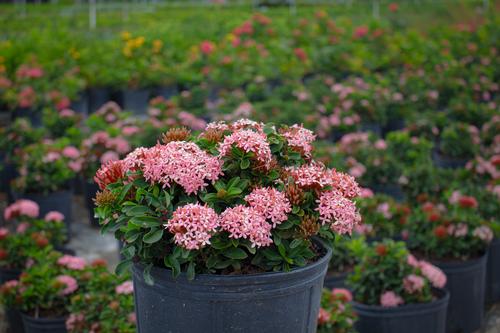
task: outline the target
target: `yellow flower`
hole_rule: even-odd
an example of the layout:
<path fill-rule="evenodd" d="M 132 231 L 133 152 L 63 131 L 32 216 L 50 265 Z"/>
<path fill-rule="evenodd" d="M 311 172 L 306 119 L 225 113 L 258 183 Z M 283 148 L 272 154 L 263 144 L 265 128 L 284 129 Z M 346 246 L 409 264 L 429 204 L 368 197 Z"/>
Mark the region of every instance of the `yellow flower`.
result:
<path fill-rule="evenodd" d="M 145 38 L 141 36 L 142 37 L 137 37 L 134 41 L 135 46 L 136 48 L 140 48 L 144 43 L 145 42 Z"/>
<path fill-rule="evenodd" d="M 160 40 L 154 40 L 153 43 L 153 51 L 154 53 L 158 53 L 160 52 L 163 45 L 163 42 Z"/>
<path fill-rule="evenodd" d="M 131 38 L 131 34 L 127 31 L 123 31 L 121 34 L 121 38 L 124 40 L 129 40 Z"/>
<path fill-rule="evenodd" d="M 226 38 L 229 42 L 233 42 L 235 40 L 236 36 L 233 34 L 231 33 L 227 35 Z"/>
<path fill-rule="evenodd" d="M 125 46 L 122 50 L 123 55 L 126 57 L 131 57 L 132 55 L 132 51 L 130 47 Z"/>

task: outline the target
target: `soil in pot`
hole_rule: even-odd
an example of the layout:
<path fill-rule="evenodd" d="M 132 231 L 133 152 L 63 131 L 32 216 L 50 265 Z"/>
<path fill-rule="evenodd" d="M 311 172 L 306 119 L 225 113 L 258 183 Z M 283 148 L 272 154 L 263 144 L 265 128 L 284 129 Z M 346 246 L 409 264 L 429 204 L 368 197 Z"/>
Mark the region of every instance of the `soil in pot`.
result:
<path fill-rule="evenodd" d="M 483 322 L 485 297 L 485 285 L 487 256 L 486 254 L 481 257 L 464 261 L 433 262 L 447 275 L 447 283 L 445 287 L 450 293 L 450 298 L 447 315 L 447 333 L 471 333 L 481 328 Z"/>
<path fill-rule="evenodd" d="M 357 332 L 362 333 L 446 333 L 446 323 L 447 307 L 449 300 L 449 295 L 447 291 L 443 290 L 435 290 L 436 299 L 430 303 L 410 304 L 391 308 L 379 306 L 365 305 L 353 301 L 353 307 L 358 316 L 358 320 L 355 325 Z"/>
<path fill-rule="evenodd" d="M 293 332 L 308 333 L 316 332 L 316 328 L 323 282 L 331 255 L 331 250 L 325 248 L 326 254 L 316 261 L 304 267 L 295 269 L 289 272 L 277 272 L 243 275 L 213 275 L 199 274 L 190 282 L 183 273 L 174 280 L 170 270 L 159 268 L 153 268 L 151 274 L 155 282 L 153 286 L 146 284 L 143 277 L 143 266 L 136 264 L 133 269 L 133 274 L 138 333 L 209 333 L 234 332 L 257 333 L 267 332 L 280 333 L 289 333 Z"/>
<path fill-rule="evenodd" d="M 36 318 L 24 313 L 21 313 L 23 323 L 24 327 L 25 333 L 67 333 L 65 322 L 66 322 L 66 318 L 61 317 L 57 318 Z"/>
<path fill-rule="evenodd" d="M 490 246 L 488 257 L 487 266 L 487 280 L 486 295 L 486 299 L 488 303 L 494 303 L 500 301 L 500 239 L 496 238 L 492 242 Z"/>

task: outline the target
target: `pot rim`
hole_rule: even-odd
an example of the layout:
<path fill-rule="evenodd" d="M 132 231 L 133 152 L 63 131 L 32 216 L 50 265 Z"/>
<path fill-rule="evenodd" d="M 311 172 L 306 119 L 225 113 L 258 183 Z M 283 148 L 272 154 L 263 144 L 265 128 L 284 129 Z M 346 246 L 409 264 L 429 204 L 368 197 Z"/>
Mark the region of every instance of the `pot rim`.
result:
<path fill-rule="evenodd" d="M 65 322 L 67 319 L 67 317 L 34 317 L 23 311 L 19 311 L 22 317 L 25 319 L 32 321 L 48 323 L 55 322 Z"/>
<path fill-rule="evenodd" d="M 354 301 L 351 302 L 356 312 L 360 314 L 371 314 L 379 316 L 387 317 L 391 317 L 398 314 L 400 315 L 413 314 L 416 312 L 422 313 L 425 312 L 430 312 L 447 306 L 450 298 L 450 294 L 448 290 L 439 288 L 433 288 L 433 290 L 439 294 L 439 298 L 430 302 L 424 303 L 417 303 L 405 304 L 401 306 L 393 307 L 384 307 L 380 305 L 368 305 Z"/>
<path fill-rule="evenodd" d="M 474 258 L 469 259 L 464 261 L 454 261 L 446 262 L 435 260 L 431 261 L 431 263 L 441 269 L 451 271 L 467 271 L 474 268 L 479 267 L 486 263 L 488 255 L 487 249 L 480 257 Z"/>
<path fill-rule="evenodd" d="M 177 278 L 172 278 L 171 269 L 152 266 L 151 273 L 155 280 L 166 281 L 173 283 L 181 282 L 186 282 L 192 285 L 223 285 L 227 286 L 242 285 L 268 284 L 277 281 L 297 279 L 304 275 L 310 274 L 313 271 L 326 271 L 333 250 L 323 241 L 316 238 L 312 240 L 326 251 L 323 256 L 314 262 L 305 266 L 295 268 L 287 272 L 268 272 L 251 274 L 233 275 L 203 274 L 196 274 L 194 280 L 188 280 L 186 272 L 182 272 Z M 141 263 L 133 263 L 133 275 L 143 279 L 142 274 L 145 265 Z"/>

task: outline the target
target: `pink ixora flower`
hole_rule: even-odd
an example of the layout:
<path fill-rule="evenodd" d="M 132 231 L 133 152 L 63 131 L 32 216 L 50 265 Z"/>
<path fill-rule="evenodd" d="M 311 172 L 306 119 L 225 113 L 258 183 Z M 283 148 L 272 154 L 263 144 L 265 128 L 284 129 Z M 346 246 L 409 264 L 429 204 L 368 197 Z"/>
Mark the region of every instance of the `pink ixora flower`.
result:
<path fill-rule="evenodd" d="M 352 301 L 353 297 L 352 298 L 352 293 L 348 290 L 344 288 L 334 288 L 331 293 L 335 298 L 341 299 L 346 302 L 348 302 Z"/>
<path fill-rule="evenodd" d="M 86 267 L 86 263 L 85 259 L 79 257 L 68 255 L 63 255 L 63 256 L 59 258 L 57 262 L 59 266 L 64 266 L 70 269 L 75 270 L 82 270 Z"/>
<path fill-rule="evenodd" d="M 425 285 L 425 281 L 424 278 L 414 274 L 409 274 L 411 275 L 406 276 L 403 281 L 404 290 L 410 294 L 411 294 L 420 292 Z"/>
<path fill-rule="evenodd" d="M 120 159 L 118 153 L 117 153 L 114 151 L 106 151 L 100 158 L 100 162 L 103 164 L 105 164 L 111 161 L 116 161 Z"/>
<path fill-rule="evenodd" d="M 170 187 L 173 183 L 177 183 L 184 189 L 187 194 L 197 193 L 201 189 L 208 185 L 207 181 L 215 182 L 222 173 L 222 161 L 199 148 L 194 142 L 173 141 L 165 145 L 158 145 L 146 151 L 142 160 L 142 168 L 145 179 L 152 183 L 159 183 L 166 187 Z"/>
<path fill-rule="evenodd" d="M 2 240 L 6 238 L 9 234 L 9 230 L 7 228 L 3 227 L 1 227 L 0 230 L 0 240 Z"/>
<path fill-rule="evenodd" d="M 209 55 L 215 51 L 215 45 L 213 42 L 205 40 L 206 41 L 202 41 L 200 45 L 200 50 L 203 54 L 208 55 Z"/>
<path fill-rule="evenodd" d="M 338 190 L 331 190 L 322 193 L 318 201 L 319 206 L 315 209 L 320 212 L 320 221 L 324 224 L 329 224 L 332 230 L 340 234 L 351 234 L 354 227 L 361 222 L 361 217 L 356 209 L 355 203 L 342 195 Z"/>
<path fill-rule="evenodd" d="M 64 221 L 65 216 L 61 213 L 57 211 L 50 211 L 44 216 L 45 221 L 49 221 L 60 222 Z"/>
<path fill-rule="evenodd" d="M 473 232 L 473 236 L 478 238 L 488 243 L 491 242 L 494 236 L 492 230 L 487 226 L 479 226 L 481 227 L 477 227 Z"/>
<path fill-rule="evenodd" d="M 34 218 L 38 217 L 39 213 L 39 207 L 37 203 L 33 201 L 25 199 L 20 199 L 15 202 L 6 208 L 4 212 L 4 220 L 10 220 L 19 216 L 25 216 Z"/>
<path fill-rule="evenodd" d="M 384 307 L 396 307 L 400 305 L 404 304 L 404 300 L 398 295 L 392 291 L 385 291 L 380 297 L 380 304 Z"/>
<path fill-rule="evenodd" d="M 22 234 L 29 228 L 30 224 L 26 222 L 23 222 L 21 223 L 17 226 L 16 231 L 17 233 Z"/>
<path fill-rule="evenodd" d="M 61 275 L 56 278 L 57 282 L 61 283 L 64 287 L 65 288 L 60 291 L 61 295 L 68 295 L 74 293 L 78 288 L 78 284 L 75 278 L 72 277 L 67 275 Z"/>
<path fill-rule="evenodd" d="M 353 176 L 334 170 L 329 170 L 325 173 L 330 179 L 330 185 L 335 189 L 341 192 L 343 196 L 349 199 L 355 198 L 361 194 L 360 188 Z"/>
<path fill-rule="evenodd" d="M 420 266 L 420 262 L 411 254 L 409 254 L 407 258 L 407 264 L 415 268 L 419 268 Z"/>
<path fill-rule="evenodd" d="M 267 187 L 255 189 L 248 195 L 244 199 L 247 203 L 267 219 L 272 221 L 274 227 L 288 219 L 287 213 L 289 213 L 292 209 L 289 201 L 286 197 L 285 194 L 273 188 Z"/>
<path fill-rule="evenodd" d="M 78 326 L 79 325 L 85 321 L 85 316 L 81 313 L 75 313 L 77 314 L 71 313 L 66 321 L 66 329 L 70 331 L 75 330 Z"/>
<path fill-rule="evenodd" d="M 446 276 L 440 269 L 433 265 L 425 261 L 420 261 L 420 265 L 419 265 L 423 276 L 425 276 L 435 288 L 443 288 L 446 284 L 447 279 Z"/>
<path fill-rule="evenodd" d="M 79 156 L 80 158 L 80 153 L 78 149 L 76 147 L 72 146 L 68 146 L 63 149 L 62 154 L 64 156 L 71 159 L 77 159 Z"/>
<path fill-rule="evenodd" d="M 291 148 L 298 151 L 303 154 L 307 157 L 311 156 L 311 153 L 313 149 L 312 144 L 316 138 L 313 132 L 301 126 L 295 124 L 283 132 L 282 134 Z"/>
<path fill-rule="evenodd" d="M 331 314 L 326 310 L 324 308 L 320 308 L 319 310 L 318 317 L 318 325 L 322 325 L 327 323 L 329 322 L 331 318 Z"/>
<path fill-rule="evenodd" d="M 222 157 L 230 155 L 233 145 L 246 153 L 253 153 L 255 159 L 263 165 L 267 169 L 269 169 L 272 157 L 270 146 L 266 139 L 266 134 L 256 132 L 248 129 L 249 130 L 240 130 L 235 132 L 230 135 L 225 137 L 223 142 L 219 144 L 219 156 Z"/>
<path fill-rule="evenodd" d="M 115 292 L 118 294 L 128 295 L 133 293 L 133 285 L 132 281 L 126 281 L 121 284 L 117 286 L 116 285 Z"/>
<path fill-rule="evenodd" d="M 169 231 L 173 234 L 175 243 L 189 250 L 199 249 L 205 245 L 210 243 L 210 239 L 218 226 L 218 216 L 212 208 L 198 204 L 189 204 L 184 206 L 179 207 L 174 211 L 173 216 L 165 225 Z"/>
<path fill-rule="evenodd" d="M 319 163 L 311 163 L 307 165 L 303 165 L 299 167 L 289 167 L 285 169 L 294 180 L 297 185 L 303 188 L 313 188 L 320 189 L 326 186 L 331 185 L 331 178 L 326 176 L 326 169 L 324 165 Z"/>
<path fill-rule="evenodd" d="M 221 228 L 229 233 L 230 238 L 238 239 L 240 238 L 249 239 L 253 247 L 262 247 L 272 244 L 271 233 L 271 226 L 259 212 L 253 208 L 240 205 L 234 206 L 236 207 L 226 209 L 221 215 L 219 220 Z"/>

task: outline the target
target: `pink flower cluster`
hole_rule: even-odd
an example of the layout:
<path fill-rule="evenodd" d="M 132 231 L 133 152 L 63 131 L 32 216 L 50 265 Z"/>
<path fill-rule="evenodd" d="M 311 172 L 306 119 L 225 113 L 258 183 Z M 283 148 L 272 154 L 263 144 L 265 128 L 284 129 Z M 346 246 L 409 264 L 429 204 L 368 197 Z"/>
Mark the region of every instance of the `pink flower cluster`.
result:
<path fill-rule="evenodd" d="M 216 157 L 210 155 L 198 147 L 195 143 L 174 141 L 164 145 L 158 145 L 145 152 L 145 157 L 142 161 L 143 165 L 142 168 L 145 179 L 150 182 L 163 184 L 164 187 L 170 187 L 173 182 L 177 183 L 185 190 L 187 194 L 197 193 L 199 190 L 208 185 L 206 179 L 215 182 L 222 173 L 222 166 L 223 162 Z"/>
<path fill-rule="evenodd" d="M 15 218 L 19 216 L 25 216 L 34 218 L 38 217 L 39 213 L 39 207 L 37 203 L 33 201 L 24 199 L 20 199 L 15 202 L 6 208 L 4 212 L 4 219 L 7 221 Z"/>
<path fill-rule="evenodd" d="M 238 239 L 240 238 L 249 239 L 253 247 L 260 247 L 272 244 L 271 233 L 271 226 L 259 212 L 253 208 L 240 205 L 227 209 L 220 215 L 220 224 L 221 228 L 229 233 L 231 238 Z"/>
<path fill-rule="evenodd" d="M 64 217 L 65 218 L 63 214 L 57 211 L 50 211 L 45 215 L 44 220 L 49 222 L 52 221 L 56 222 L 60 222 L 64 221 Z"/>
<path fill-rule="evenodd" d="M 335 298 L 339 298 L 345 301 L 346 302 L 351 302 L 353 298 L 352 295 L 352 294 L 348 289 L 342 288 L 334 288 L 331 293 Z"/>
<path fill-rule="evenodd" d="M 78 288 L 78 284 L 75 278 L 72 277 L 67 275 L 61 275 L 56 278 L 56 281 L 64 285 L 65 287 L 61 291 L 61 295 L 68 295 L 74 293 Z"/>
<path fill-rule="evenodd" d="M 57 264 L 61 266 L 64 266 L 69 269 L 74 270 L 81 270 L 85 269 L 86 265 L 86 263 L 85 259 L 79 257 L 68 255 L 64 255 L 58 259 Z"/>
<path fill-rule="evenodd" d="M 307 129 L 302 126 L 296 125 L 292 125 L 289 129 L 282 133 L 283 137 L 287 140 L 288 144 L 291 148 L 295 149 L 302 153 L 307 157 L 310 157 L 313 149 L 312 144 L 316 138 L 313 132 Z"/>
<path fill-rule="evenodd" d="M 487 226 L 479 226 L 481 227 L 477 227 L 473 232 L 473 236 L 478 238 L 487 243 L 491 242 L 494 236 L 492 230 Z"/>
<path fill-rule="evenodd" d="M 133 293 L 133 289 L 134 290 L 132 281 L 126 281 L 121 284 L 115 287 L 115 292 L 118 294 L 128 295 Z"/>
<path fill-rule="evenodd" d="M 404 304 L 404 300 L 398 295 L 395 292 L 391 291 L 385 291 L 380 297 L 380 304 L 384 307 L 396 307 L 400 305 Z"/>
<path fill-rule="evenodd" d="M 250 207 L 254 208 L 259 214 L 273 223 L 273 228 L 288 219 L 287 213 L 291 212 L 291 205 L 285 194 L 273 188 L 267 187 L 255 189 L 243 199 L 248 203 Z"/>
<path fill-rule="evenodd" d="M 435 288 L 443 288 L 446 284 L 447 278 L 446 276 L 440 269 L 433 265 L 425 261 L 420 261 L 419 264 L 423 277 L 424 276 L 428 279 Z"/>
<path fill-rule="evenodd" d="M 189 204 L 178 208 L 174 211 L 173 216 L 165 225 L 167 228 L 174 236 L 175 243 L 189 250 L 199 249 L 210 242 L 211 235 L 215 232 L 218 225 L 218 216 L 212 208 L 198 204 Z"/>
<path fill-rule="evenodd" d="M 331 184 L 331 179 L 325 173 L 325 168 L 323 164 L 313 162 L 309 164 L 301 166 L 297 168 L 291 167 L 287 168 L 286 170 L 294 180 L 297 185 L 304 188 L 322 188 Z"/>
<path fill-rule="evenodd" d="M 406 292 L 410 294 L 417 293 L 421 291 L 425 285 L 425 279 L 420 276 L 413 274 L 409 274 L 411 275 L 406 276 L 403 281 L 403 285 Z"/>
<path fill-rule="evenodd" d="M 255 159 L 262 164 L 268 169 L 272 159 L 272 155 L 270 147 L 265 134 L 256 132 L 248 129 L 249 130 L 239 130 L 225 137 L 223 142 L 219 144 L 219 155 L 221 157 L 230 155 L 232 147 L 235 146 L 247 153 L 253 153 Z"/>
<path fill-rule="evenodd" d="M 354 202 L 343 196 L 341 192 L 337 190 L 331 190 L 322 193 L 318 201 L 319 206 L 316 210 L 319 211 L 321 224 L 330 224 L 330 228 L 335 232 L 342 234 L 351 234 L 354 227 L 361 222 L 361 216 L 357 210 Z"/>

